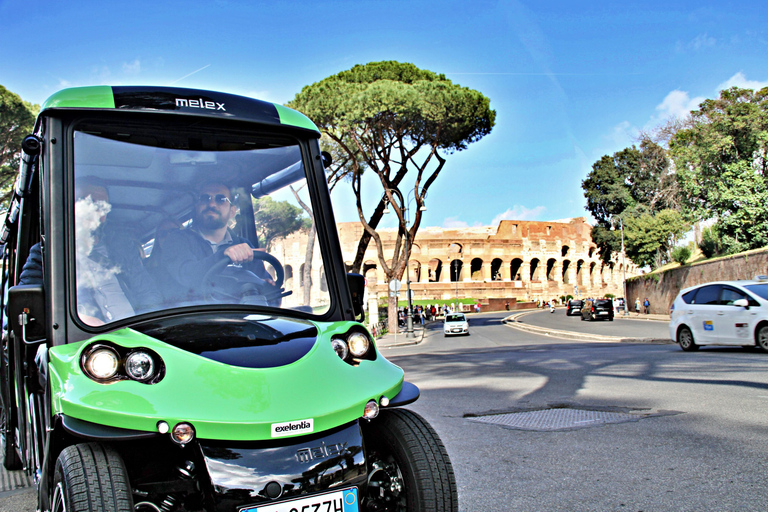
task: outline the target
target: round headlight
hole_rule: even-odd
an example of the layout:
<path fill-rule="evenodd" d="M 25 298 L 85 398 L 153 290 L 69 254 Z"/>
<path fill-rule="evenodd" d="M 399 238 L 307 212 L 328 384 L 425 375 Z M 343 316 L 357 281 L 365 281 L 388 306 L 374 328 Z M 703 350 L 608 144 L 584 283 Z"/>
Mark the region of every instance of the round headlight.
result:
<path fill-rule="evenodd" d="M 347 357 L 349 353 L 349 349 L 346 342 L 340 339 L 336 338 L 337 339 L 333 339 L 331 343 L 333 348 L 339 357 L 343 360 Z"/>
<path fill-rule="evenodd" d="M 349 349 L 353 356 L 358 357 L 362 357 L 368 351 L 370 344 L 368 337 L 361 333 L 358 332 L 351 334 L 348 338 Z"/>
<path fill-rule="evenodd" d="M 117 372 L 119 359 L 117 354 L 112 348 L 102 347 L 96 349 L 87 356 L 84 366 L 87 373 L 96 380 L 107 380 L 113 378 Z"/>
<path fill-rule="evenodd" d="M 125 369 L 127 373 L 132 379 L 140 381 L 148 380 L 154 376 L 155 372 L 155 364 L 153 358 L 145 352 L 138 351 L 130 354 L 127 358 L 125 364 Z"/>
<path fill-rule="evenodd" d="M 181 445 L 185 445 L 194 439 L 195 435 L 195 431 L 193 426 L 187 423 L 179 423 L 172 428 L 171 434 L 171 438 L 177 443 Z"/>

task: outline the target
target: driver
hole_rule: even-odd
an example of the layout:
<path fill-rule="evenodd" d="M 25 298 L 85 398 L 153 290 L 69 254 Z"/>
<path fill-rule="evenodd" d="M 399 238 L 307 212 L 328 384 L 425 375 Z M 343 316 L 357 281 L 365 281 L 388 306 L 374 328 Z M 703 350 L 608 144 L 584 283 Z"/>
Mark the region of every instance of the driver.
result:
<path fill-rule="evenodd" d="M 230 188 L 222 183 L 216 182 L 207 182 L 198 189 L 195 198 L 193 222 L 189 227 L 169 232 L 163 242 L 163 249 L 158 260 L 158 267 L 166 282 L 164 288 L 168 299 L 172 302 L 183 302 L 203 299 L 203 277 L 215 265 L 228 257 L 234 265 L 240 265 L 270 285 L 274 285 L 274 281 L 266 271 L 261 260 L 254 260 L 253 251 L 262 249 L 255 249 L 248 240 L 233 233 L 227 226 L 237 213 Z"/>

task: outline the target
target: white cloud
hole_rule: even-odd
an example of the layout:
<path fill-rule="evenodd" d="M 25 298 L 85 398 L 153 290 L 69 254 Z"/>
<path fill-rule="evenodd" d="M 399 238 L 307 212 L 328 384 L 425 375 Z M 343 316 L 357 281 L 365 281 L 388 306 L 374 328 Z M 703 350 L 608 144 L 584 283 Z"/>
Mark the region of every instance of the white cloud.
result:
<path fill-rule="evenodd" d="M 122 67 L 124 73 L 130 75 L 135 75 L 140 73 L 141 69 L 141 63 L 138 58 L 131 62 L 123 62 Z"/>
<path fill-rule="evenodd" d="M 697 51 L 715 46 L 717 43 L 717 39 L 708 35 L 707 33 L 697 35 L 693 40 L 686 42 L 679 42 L 675 45 L 678 52 L 684 52 L 690 50 Z"/>
<path fill-rule="evenodd" d="M 467 222 L 458 220 L 458 217 L 448 217 L 443 222 L 443 228 L 448 229 L 457 229 L 468 228 L 469 226 Z"/>
<path fill-rule="evenodd" d="M 689 93 L 685 91 L 678 90 L 674 90 L 665 97 L 661 104 L 656 107 L 657 112 L 659 112 L 659 116 L 662 120 L 672 118 L 682 118 L 688 116 L 691 110 L 697 109 L 700 103 L 707 98 L 701 97 L 690 98 Z"/>
<path fill-rule="evenodd" d="M 764 81 L 748 80 L 742 72 L 738 72 L 726 81 L 720 84 L 717 89 L 718 91 L 731 88 L 733 86 L 746 89 L 751 89 L 756 91 L 768 86 L 768 81 Z"/>
<path fill-rule="evenodd" d="M 530 209 L 520 205 L 515 205 L 513 207 L 498 215 L 492 220 L 491 225 L 496 226 L 500 223 L 501 220 L 536 220 L 546 211 L 546 207 L 542 206 L 538 206 Z"/>

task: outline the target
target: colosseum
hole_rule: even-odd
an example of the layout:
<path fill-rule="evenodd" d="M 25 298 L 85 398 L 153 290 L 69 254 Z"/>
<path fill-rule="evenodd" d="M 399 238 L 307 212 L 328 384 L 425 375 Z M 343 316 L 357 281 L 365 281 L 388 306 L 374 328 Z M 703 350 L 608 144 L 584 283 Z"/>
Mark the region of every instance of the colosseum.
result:
<path fill-rule="evenodd" d="M 476 298 L 482 303 L 514 301 L 519 302 L 555 299 L 569 295 L 577 297 L 623 296 L 623 278 L 638 275 L 640 270 L 629 259 L 624 263 L 620 254 L 614 254 L 608 264 L 603 263 L 591 238 L 591 227 L 583 217 L 559 221 L 524 221 L 504 220 L 497 226 L 454 229 L 423 227 L 418 231 L 409 259 L 408 276 L 403 276 L 403 293 L 407 278 L 415 300 Z M 367 249 L 363 270 L 370 300 L 388 297 L 389 289 L 384 273 L 379 264 L 375 244 L 371 243 Z M 304 260 L 304 249 L 293 246 L 291 251 L 277 249 L 286 269 L 286 288 L 298 287 Z M 351 265 L 363 228 L 359 222 L 337 224 L 345 262 Z M 391 256 L 396 233 L 396 229 L 380 229 L 385 256 Z M 312 267 L 312 282 L 324 283 L 319 262 Z M 286 248 L 296 245 L 285 239 Z"/>

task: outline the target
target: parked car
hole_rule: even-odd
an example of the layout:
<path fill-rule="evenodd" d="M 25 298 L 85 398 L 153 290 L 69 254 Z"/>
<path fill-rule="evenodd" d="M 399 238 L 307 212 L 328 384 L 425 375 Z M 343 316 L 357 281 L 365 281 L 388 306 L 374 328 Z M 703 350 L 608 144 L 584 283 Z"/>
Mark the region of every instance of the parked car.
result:
<path fill-rule="evenodd" d="M 581 310 L 581 320 L 608 320 L 613 321 L 614 319 L 613 302 L 609 299 L 588 299 L 585 303 Z"/>
<path fill-rule="evenodd" d="M 768 351 L 768 276 L 760 276 L 752 280 L 712 282 L 682 290 L 671 306 L 670 335 L 686 351 L 694 351 L 702 345 L 732 345 L 750 347 L 757 346 L 764 351 Z"/>
<path fill-rule="evenodd" d="M 444 320 L 444 336 L 463 334 L 469 336 L 468 321 L 464 313 L 449 313 Z"/>
<path fill-rule="evenodd" d="M 571 300 L 567 302 L 566 316 L 573 316 L 581 313 L 584 304 L 584 300 Z"/>

